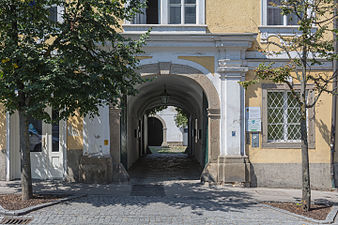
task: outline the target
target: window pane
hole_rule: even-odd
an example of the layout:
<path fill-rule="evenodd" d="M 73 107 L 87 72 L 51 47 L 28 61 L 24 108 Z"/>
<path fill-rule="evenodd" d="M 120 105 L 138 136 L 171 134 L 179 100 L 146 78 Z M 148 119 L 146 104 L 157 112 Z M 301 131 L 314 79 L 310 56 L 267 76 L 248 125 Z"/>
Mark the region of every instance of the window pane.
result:
<path fill-rule="evenodd" d="M 196 4 L 196 0 L 185 0 L 185 4 Z"/>
<path fill-rule="evenodd" d="M 268 123 L 271 124 L 283 124 L 283 109 L 281 108 L 268 108 Z"/>
<path fill-rule="evenodd" d="M 59 122 L 56 122 L 52 124 L 52 152 L 59 152 Z M 52 113 L 52 117 L 53 119 L 57 117 L 58 113 L 57 111 L 53 110 Z"/>
<path fill-rule="evenodd" d="M 291 107 L 300 107 L 296 99 L 291 92 L 288 92 L 287 94 L 288 102 L 288 106 Z M 299 95 L 299 93 L 295 93 L 297 94 L 298 97 Z"/>
<path fill-rule="evenodd" d="M 56 7 L 51 7 L 49 10 L 49 14 L 50 12 L 49 16 L 49 20 L 53 22 L 57 22 L 57 7 L 55 6 Z"/>
<path fill-rule="evenodd" d="M 170 19 L 169 23 L 172 24 L 181 24 L 181 7 L 177 7 L 173 6 L 174 7 L 170 7 Z"/>
<path fill-rule="evenodd" d="M 300 124 L 300 108 L 288 108 L 287 113 L 288 111 L 288 120 L 288 124 Z"/>
<path fill-rule="evenodd" d="M 290 14 L 288 15 L 287 16 L 287 21 L 288 25 L 298 25 L 299 18 L 294 14 Z"/>
<path fill-rule="evenodd" d="M 268 107 L 283 107 L 283 92 L 268 92 Z"/>
<path fill-rule="evenodd" d="M 149 24 L 157 24 L 159 23 L 158 12 L 158 0 L 149 0 L 147 1 L 146 18 L 146 23 Z"/>
<path fill-rule="evenodd" d="M 42 122 L 41 120 L 37 120 L 32 118 L 28 118 L 28 125 L 29 139 L 30 151 L 33 152 L 42 152 Z"/>
<path fill-rule="evenodd" d="M 279 124 L 281 125 L 268 125 L 268 141 L 282 141 L 283 139 L 283 124 Z"/>
<path fill-rule="evenodd" d="M 168 3 L 173 4 L 180 4 L 181 2 L 181 0 L 170 0 L 170 2 Z"/>
<path fill-rule="evenodd" d="M 281 9 L 276 7 L 268 7 L 267 14 L 267 24 L 270 25 L 283 25 L 283 15 L 281 15 Z"/>
<path fill-rule="evenodd" d="M 185 24 L 196 24 L 196 7 L 185 7 Z"/>
<path fill-rule="evenodd" d="M 268 102 L 267 108 L 268 130 L 268 141 L 280 142 L 283 141 L 284 137 L 284 92 L 280 91 L 274 91 L 272 92 L 268 92 L 267 99 L 267 104 Z"/>
<path fill-rule="evenodd" d="M 284 119 L 283 115 L 284 103 L 284 92 L 278 91 L 274 92 L 268 92 L 267 99 L 267 111 L 268 133 L 268 141 L 283 141 L 283 129 Z"/>
<path fill-rule="evenodd" d="M 298 142 L 301 136 L 300 129 L 300 108 L 298 103 L 296 99 L 290 91 L 268 91 L 267 100 L 267 131 L 268 141 L 273 142 Z"/>
<path fill-rule="evenodd" d="M 273 4 L 277 5 L 281 5 L 281 0 L 268 0 L 268 6 L 273 6 Z"/>
<path fill-rule="evenodd" d="M 288 125 L 288 140 L 299 141 L 301 138 L 300 125 Z"/>

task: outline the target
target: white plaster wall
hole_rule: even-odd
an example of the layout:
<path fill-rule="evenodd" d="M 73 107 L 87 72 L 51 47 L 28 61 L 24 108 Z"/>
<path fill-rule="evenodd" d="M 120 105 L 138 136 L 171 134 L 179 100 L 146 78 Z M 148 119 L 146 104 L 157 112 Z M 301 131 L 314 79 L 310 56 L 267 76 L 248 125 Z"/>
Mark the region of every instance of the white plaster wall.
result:
<path fill-rule="evenodd" d="M 100 115 L 93 118 L 86 116 L 84 120 L 83 136 L 84 148 L 84 154 L 95 155 L 110 155 L 110 141 L 109 118 L 109 106 L 99 107 L 99 113 Z"/>
<path fill-rule="evenodd" d="M 173 106 L 169 106 L 168 108 L 157 113 L 157 115 L 161 117 L 165 122 L 167 130 L 167 142 L 183 142 L 183 138 L 182 129 L 181 129 L 176 126 L 175 119 L 177 112 Z"/>

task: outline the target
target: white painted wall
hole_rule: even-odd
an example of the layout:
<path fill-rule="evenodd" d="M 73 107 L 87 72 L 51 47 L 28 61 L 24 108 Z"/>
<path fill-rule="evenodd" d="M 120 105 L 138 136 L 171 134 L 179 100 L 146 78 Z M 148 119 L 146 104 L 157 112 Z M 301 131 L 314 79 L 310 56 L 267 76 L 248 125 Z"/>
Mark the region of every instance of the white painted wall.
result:
<path fill-rule="evenodd" d="M 176 126 L 175 119 L 177 112 L 173 106 L 169 106 L 168 108 L 157 113 L 157 115 L 161 117 L 165 122 L 167 130 L 167 143 L 174 142 L 183 142 L 183 136 L 182 129 L 181 129 Z"/>
<path fill-rule="evenodd" d="M 90 118 L 87 115 L 84 120 L 83 137 L 84 147 L 83 145 L 84 150 L 84 154 L 93 155 L 110 155 L 110 141 L 109 118 L 109 106 L 99 107 L 99 112 L 100 116 L 95 116 L 94 118 Z"/>

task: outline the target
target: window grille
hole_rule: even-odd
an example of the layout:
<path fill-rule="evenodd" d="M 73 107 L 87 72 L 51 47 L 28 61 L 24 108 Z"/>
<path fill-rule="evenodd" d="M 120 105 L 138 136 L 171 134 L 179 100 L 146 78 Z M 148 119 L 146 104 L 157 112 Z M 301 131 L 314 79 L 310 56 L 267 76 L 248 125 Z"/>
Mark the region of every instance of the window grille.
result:
<path fill-rule="evenodd" d="M 300 107 L 297 101 L 293 95 L 290 91 L 268 91 L 267 96 L 267 142 L 299 142 L 301 138 L 300 117 Z"/>

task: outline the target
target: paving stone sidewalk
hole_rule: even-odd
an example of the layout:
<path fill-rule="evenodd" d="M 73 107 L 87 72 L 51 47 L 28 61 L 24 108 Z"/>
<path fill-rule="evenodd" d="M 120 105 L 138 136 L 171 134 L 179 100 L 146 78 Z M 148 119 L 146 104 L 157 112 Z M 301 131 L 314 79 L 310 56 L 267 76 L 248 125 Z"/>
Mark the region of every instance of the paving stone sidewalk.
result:
<path fill-rule="evenodd" d="M 122 185 L 113 184 L 109 185 L 94 185 L 74 183 L 67 183 L 59 181 L 39 182 L 34 182 L 34 191 L 39 193 L 86 194 L 86 197 L 76 199 L 32 212 L 24 216 L 34 219 L 28 224 L 61 224 L 77 224 L 100 224 L 104 225 L 113 224 L 131 225 L 138 224 L 173 224 L 177 225 L 186 224 L 198 225 L 203 224 L 293 224 L 315 224 L 310 221 L 274 210 L 261 204 L 262 201 L 299 201 L 301 197 L 301 190 L 287 189 L 247 188 L 216 186 L 199 183 L 201 169 L 198 163 L 185 155 L 152 154 L 139 160 L 128 172 L 131 177 L 130 183 Z M 332 192 L 312 191 L 312 200 L 319 202 L 329 202 L 338 205 L 338 192 Z M 20 192 L 20 184 L 17 180 L 12 182 L 0 182 L 0 193 L 11 193 Z M 338 225 L 338 219 L 334 222 Z"/>
<path fill-rule="evenodd" d="M 42 209 L 28 214 L 23 217 L 32 217 L 33 221 L 29 224 L 313 224 L 311 222 L 270 209 L 258 202 L 264 201 L 295 201 L 301 198 L 301 190 L 289 189 L 247 188 L 201 185 L 198 180 L 176 180 L 161 182 L 133 183 L 133 179 L 129 185 L 93 185 L 73 183 L 66 183 L 59 181 L 34 183 L 34 191 L 41 192 L 88 194 L 85 197 Z M 312 191 L 312 197 L 314 201 L 327 202 L 338 204 L 338 192 Z M 18 181 L 12 182 L 0 182 L 0 193 L 7 193 L 20 192 L 20 185 Z M 334 224 L 338 224 L 337 217 Z"/>

